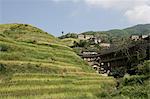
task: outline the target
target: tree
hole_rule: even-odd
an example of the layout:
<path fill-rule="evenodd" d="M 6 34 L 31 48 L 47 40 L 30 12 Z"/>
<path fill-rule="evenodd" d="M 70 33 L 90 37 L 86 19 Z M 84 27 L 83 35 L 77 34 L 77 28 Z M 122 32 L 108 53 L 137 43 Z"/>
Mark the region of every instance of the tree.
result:
<path fill-rule="evenodd" d="M 79 36 L 75 33 L 68 33 L 65 35 L 61 35 L 63 36 L 59 37 L 60 39 L 71 38 L 77 38 Z"/>

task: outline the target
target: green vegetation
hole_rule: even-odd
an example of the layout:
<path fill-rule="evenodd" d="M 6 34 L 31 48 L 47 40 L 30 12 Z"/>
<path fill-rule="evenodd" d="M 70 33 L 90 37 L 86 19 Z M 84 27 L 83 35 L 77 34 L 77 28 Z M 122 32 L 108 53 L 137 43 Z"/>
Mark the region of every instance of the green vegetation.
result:
<path fill-rule="evenodd" d="M 125 45 L 121 43 L 129 43 L 128 40 L 129 42 L 129 37 L 132 35 L 142 35 L 146 34 L 146 35 L 150 33 L 150 24 L 140 24 L 138 25 L 124 29 L 116 29 L 105 31 L 90 31 L 81 33 L 81 34 L 88 35 L 94 35 L 96 37 L 101 39 L 101 42 L 105 43 L 109 43 L 112 44 L 113 47 L 121 47 L 121 45 Z M 99 53 L 101 50 L 106 49 L 106 47 L 102 47 L 98 44 L 95 44 L 92 40 L 88 40 L 84 41 L 84 40 L 79 41 L 77 38 L 77 34 L 73 33 L 69 33 L 65 35 L 63 35 L 60 37 L 59 37 L 62 41 L 64 43 L 68 46 L 74 48 L 75 52 L 79 53 L 78 54 L 83 51 L 95 51 Z"/>
<path fill-rule="evenodd" d="M 78 55 L 79 54 L 83 51 L 94 51 L 99 52 L 100 51 L 102 47 L 99 46 L 99 44 L 96 44 L 90 41 L 86 40 L 79 40 L 81 41 L 76 42 L 78 41 L 74 41 L 73 45 L 71 46 L 75 51 Z"/>
<path fill-rule="evenodd" d="M 30 25 L 22 24 L 7 24 L 3 25 L 0 25 L 0 99 L 95 99 L 111 97 L 110 94 L 114 91 L 116 84 L 114 77 L 104 77 L 96 74 L 92 68 L 78 56 L 74 53 L 72 49 L 66 46 L 58 39 L 46 33 L 41 30 Z"/>
<path fill-rule="evenodd" d="M 79 42 L 79 39 L 71 38 L 67 38 L 60 40 L 66 45 L 71 47 L 74 46 L 74 45 L 75 42 Z"/>
<path fill-rule="evenodd" d="M 149 34 L 150 32 L 150 24 L 140 24 L 138 25 L 124 29 L 115 29 L 107 31 L 91 31 L 82 33 L 82 34 L 86 34 L 95 35 L 97 37 L 103 38 L 101 39 L 105 42 L 115 43 L 113 42 L 119 42 L 117 41 L 123 38 L 128 37 L 135 34 L 138 35 L 144 34 L 142 35 L 147 34 Z"/>
<path fill-rule="evenodd" d="M 126 75 L 121 79 L 120 80 L 120 86 L 119 86 L 117 91 L 113 94 L 114 98 L 116 96 L 123 96 L 130 99 L 149 99 L 150 95 L 150 86 L 149 82 L 150 78 L 150 61 L 145 61 L 143 64 L 139 65 L 135 68 L 134 69 L 136 70 L 136 74 L 134 75 L 128 76 L 130 75 Z"/>
<path fill-rule="evenodd" d="M 150 24 L 140 24 L 138 25 L 124 29 L 126 31 L 131 34 L 140 34 L 138 35 L 143 34 L 149 34 L 150 32 Z"/>
<path fill-rule="evenodd" d="M 79 36 L 75 33 L 68 33 L 59 37 L 60 39 L 71 38 L 75 38 L 75 39 Z"/>
<path fill-rule="evenodd" d="M 82 46 L 86 47 L 87 43 L 83 41 L 78 41 L 77 39 L 69 38 L 61 40 L 37 28 L 30 25 L 24 24 L 7 24 L 3 25 L 0 25 L 0 99 L 149 99 L 150 95 L 150 87 L 149 82 L 150 74 L 149 76 L 150 69 L 149 65 L 150 61 L 146 61 L 142 64 L 137 65 L 139 66 L 135 66 L 130 70 L 134 71 L 134 75 L 126 75 L 122 78 L 118 79 L 118 85 L 113 77 L 105 77 L 95 73 L 93 69 L 85 62 L 81 58 L 75 54 L 74 50 L 66 46 L 71 46 L 74 41 L 78 42 L 78 46 Z M 124 68 L 118 68 L 116 72 L 120 74 L 123 73 Z M 121 47 L 126 47 L 126 42 L 124 46 Z M 66 45 L 63 44 L 66 43 Z"/>
<path fill-rule="evenodd" d="M 16 41 L 18 41 L 30 43 L 57 43 L 57 44 L 59 43 L 59 39 L 58 39 L 51 35 L 43 31 L 42 30 L 27 24 L 2 24 L 4 25 L 0 25 L 0 32 L 1 36 L 5 36 L 10 38 Z"/>

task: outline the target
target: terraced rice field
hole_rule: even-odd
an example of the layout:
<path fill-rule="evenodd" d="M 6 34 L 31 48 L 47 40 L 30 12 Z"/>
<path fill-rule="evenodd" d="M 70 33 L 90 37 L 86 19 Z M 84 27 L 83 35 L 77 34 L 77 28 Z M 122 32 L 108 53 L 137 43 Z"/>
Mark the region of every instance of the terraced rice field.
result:
<path fill-rule="evenodd" d="M 96 95 L 101 92 L 106 85 L 110 86 L 114 86 L 115 85 L 114 80 L 110 77 L 104 77 L 97 75 L 94 73 L 85 73 L 81 72 L 75 73 L 71 72 L 73 73 L 59 74 L 50 74 L 30 73 L 18 73 L 14 74 L 10 80 L 6 82 L 1 82 L 0 85 L 0 98 L 3 99 L 10 99 L 14 98 L 19 99 L 38 99 L 36 98 L 42 99 L 46 99 L 44 98 L 51 99 L 71 99 L 90 98 L 97 98 Z"/>
<path fill-rule="evenodd" d="M 115 86 L 115 80 L 111 77 L 103 77 L 95 73 L 93 69 L 85 62 L 78 56 L 75 53 L 72 49 L 66 46 L 56 38 L 36 28 L 29 25 L 19 24 L 9 25 L 0 25 L 0 99 L 98 99 L 105 96 L 105 92 L 110 93 L 114 90 Z"/>

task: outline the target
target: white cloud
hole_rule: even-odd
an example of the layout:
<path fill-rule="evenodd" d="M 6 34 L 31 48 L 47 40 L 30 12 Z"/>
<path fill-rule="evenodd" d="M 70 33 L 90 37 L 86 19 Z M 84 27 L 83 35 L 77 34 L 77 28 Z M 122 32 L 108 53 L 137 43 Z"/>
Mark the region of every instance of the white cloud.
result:
<path fill-rule="evenodd" d="M 125 16 L 127 16 L 127 18 L 128 18 L 130 22 L 146 23 L 150 23 L 150 6 L 146 5 L 142 5 L 144 6 L 137 6 L 132 9 L 129 10 L 125 12 Z"/>
<path fill-rule="evenodd" d="M 114 9 L 122 11 L 123 14 L 124 12 L 124 16 L 128 18 L 127 19 L 131 22 L 136 23 L 149 23 L 150 21 L 150 0 L 85 0 L 85 1 L 89 6 L 94 7 L 98 7 L 108 9 Z"/>
<path fill-rule="evenodd" d="M 107 8 L 129 8 L 140 5 L 144 5 L 148 3 L 150 0 L 84 0 L 87 4 L 93 6 L 93 7 L 96 6 Z"/>
<path fill-rule="evenodd" d="M 150 22 L 150 0 L 52 0 L 55 1 L 66 1 L 77 2 L 81 2 L 81 1 L 87 4 L 87 5 L 91 7 L 95 7 L 107 9 L 114 9 L 118 11 L 119 10 L 120 12 L 121 10 L 123 14 L 124 12 L 124 16 L 127 17 L 130 22 L 142 23 L 149 22 Z"/>

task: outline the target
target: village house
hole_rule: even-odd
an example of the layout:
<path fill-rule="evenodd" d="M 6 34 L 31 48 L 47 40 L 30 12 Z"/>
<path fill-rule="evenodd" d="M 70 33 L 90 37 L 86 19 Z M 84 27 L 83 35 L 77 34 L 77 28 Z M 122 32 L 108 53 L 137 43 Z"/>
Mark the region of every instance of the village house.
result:
<path fill-rule="evenodd" d="M 89 54 L 93 55 L 98 53 L 96 52 L 83 52 L 83 54 L 89 55 Z"/>
<path fill-rule="evenodd" d="M 149 36 L 147 35 L 141 35 L 141 39 L 147 38 Z"/>
<path fill-rule="evenodd" d="M 94 40 L 95 44 L 97 44 L 101 43 L 102 40 L 100 38 L 96 38 L 95 36 Z"/>
<path fill-rule="evenodd" d="M 133 40 L 135 41 L 146 38 L 150 35 L 132 35 L 130 36 L 131 40 Z"/>
<path fill-rule="evenodd" d="M 110 48 L 110 43 L 100 43 L 99 46 L 102 47 L 106 48 Z"/>
<path fill-rule="evenodd" d="M 92 38 L 94 38 L 94 36 L 92 35 L 87 35 L 79 34 L 78 37 L 78 39 L 83 40 L 88 40 Z"/>
<path fill-rule="evenodd" d="M 136 41 L 140 39 L 140 36 L 138 35 L 131 35 L 130 39 L 131 37 L 131 41 L 132 40 Z"/>
<path fill-rule="evenodd" d="M 94 37 L 89 40 L 95 44 L 97 44 L 101 43 L 102 40 L 100 38 Z"/>
<path fill-rule="evenodd" d="M 85 35 L 81 34 L 79 34 L 78 37 L 78 39 L 83 40 L 85 40 Z"/>
<path fill-rule="evenodd" d="M 94 36 L 92 35 L 85 35 L 85 39 L 88 40 L 92 38 L 94 38 Z"/>

